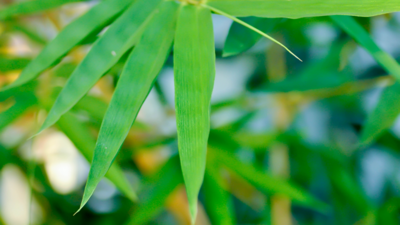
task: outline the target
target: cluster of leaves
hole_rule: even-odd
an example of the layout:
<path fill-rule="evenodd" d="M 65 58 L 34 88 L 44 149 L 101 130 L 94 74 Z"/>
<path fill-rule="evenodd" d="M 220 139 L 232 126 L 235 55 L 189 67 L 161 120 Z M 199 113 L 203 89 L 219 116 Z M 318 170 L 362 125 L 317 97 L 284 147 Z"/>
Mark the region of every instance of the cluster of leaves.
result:
<path fill-rule="evenodd" d="M 183 181 L 186 187 L 192 221 L 196 218 L 199 192 L 204 180 L 205 205 L 216 212 L 209 214 L 215 224 L 234 224 L 231 207 L 220 172 L 224 168 L 241 177 L 262 192 L 268 194 L 281 194 L 301 205 L 325 214 L 330 208 L 298 185 L 269 175 L 238 159 L 235 154 L 241 148 L 243 140 L 235 137 L 252 116 L 252 112 L 230 126 L 210 132 L 210 106 L 215 74 L 215 51 L 212 18 L 212 12 L 223 15 L 237 22 L 232 25 L 223 54 L 227 56 L 233 56 L 249 49 L 264 36 L 283 46 L 265 33 L 271 31 L 282 22 L 282 18 L 299 18 L 317 16 L 327 16 L 370 53 L 386 72 L 400 80 L 400 68 L 396 60 L 379 48 L 365 29 L 353 17 L 336 15 L 369 16 L 400 11 L 400 5 L 394 0 L 382 2 L 377 0 L 357 1 L 350 4 L 345 0 L 311 1 L 300 0 L 284 1 L 246 0 L 173 1 L 153 0 L 104 0 L 64 28 L 55 39 L 48 43 L 37 57 L 31 61 L 23 59 L 5 59 L 3 72 L 23 68 L 18 80 L 0 90 L 0 99 L 5 100 L 14 97 L 17 104 L 0 114 L 0 129 L 5 127 L 33 106 L 39 106 L 50 110 L 39 132 L 56 124 L 73 142 L 91 164 L 89 175 L 80 209 L 87 203 L 104 175 L 130 200 L 136 201 L 137 197 L 117 164 L 112 165 L 158 75 L 173 49 L 175 92 L 175 105 L 177 124 L 177 138 L 182 176 L 178 172 L 176 159 L 172 158 L 157 175 L 148 181 L 150 187 L 140 206 L 128 223 L 135 224 L 146 222 L 158 212 L 170 192 Z M 342 195 L 350 199 L 352 205 L 363 215 L 379 211 L 366 202 L 357 185 L 342 165 L 348 163 L 343 155 L 331 154 L 330 150 L 315 152 L 323 146 L 310 146 L 303 142 L 299 136 L 282 132 L 273 136 L 276 141 L 292 143 L 297 151 L 302 151 L 303 157 L 319 157 L 325 162 L 333 184 Z M 35 79 L 46 70 L 54 66 L 75 47 L 86 43 L 94 43 L 85 58 L 74 68 L 62 90 L 54 90 L 58 98 L 38 96 L 34 93 L 37 88 Z M 400 109 L 394 106 L 399 95 L 396 82 L 383 93 L 376 109 L 368 120 L 362 133 L 359 149 L 371 143 L 391 126 L 399 113 Z M 279 92 L 297 91 L 306 92 L 351 85 L 353 81 L 336 74 L 330 77 L 313 77 L 314 82 L 310 83 L 310 77 L 301 76 L 270 85 L 262 91 Z M 85 95 L 103 75 L 114 69 L 120 62 L 124 65 L 108 107 Z M 16 16 L 54 8 L 72 1 L 37 0 L 9 6 L 0 12 L 0 19 L 6 20 Z M 75 109 L 87 110 L 92 117 L 102 120 L 96 143 L 91 133 L 70 110 Z M 325 64 L 332 62 L 328 59 L 310 69 L 332 69 Z M 271 141 L 255 146 L 248 143 L 254 149 L 269 148 Z M 345 181 L 350 181 L 344 186 L 339 184 Z M 334 60 L 338 54 L 332 53 Z M 235 17 L 247 17 L 242 20 Z M 239 104 L 235 102 L 226 105 Z"/>

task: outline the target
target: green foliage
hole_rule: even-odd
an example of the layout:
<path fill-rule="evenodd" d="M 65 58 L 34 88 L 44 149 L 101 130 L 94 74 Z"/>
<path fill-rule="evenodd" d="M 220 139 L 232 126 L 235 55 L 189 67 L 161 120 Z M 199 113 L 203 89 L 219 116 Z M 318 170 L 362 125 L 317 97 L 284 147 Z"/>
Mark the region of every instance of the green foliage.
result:
<path fill-rule="evenodd" d="M 343 61 L 347 40 L 332 44 L 323 59 L 314 62 L 306 56 L 303 42 L 288 43 L 307 60 L 312 61 L 304 66 L 294 63 L 293 57 L 287 60 L 289 66 L 294 66 L 286 79 L 256 77 L 265 73 L 264 56 L 257 55 L 259 65 L 253 76 L 258 92 L 248 85 L 245 95 L 213 105 L 211 100 L 216 72 L 216 58 L 221 55 L 214 42 L 212 12 L 233 20 L 222 54 L 224 56 L 234 56 L 248 50 L 264 37 L 288 51 L 293 56 L 300 59 L 278 40 L 266 33 L 296 27 L 305 27 L 313 21 L 336 24 L 369 53 L 384 70 L 396 79 L 400 79 L 400 67 L 395 58 L 381 49 L 362 25 L 351 16 L 372 16 L 400 11 L 398 0 L 359 0 L 352 2 L 341 0 L 310 0 L 272 1 L 264 0 L 183 0 L 179 1 L 157 0 L 104 0 L 70 23 L 34 58 L 0 56 L 0 71 L 2 78 L 22 69 L 18 78 L 9 85 L 11 78 L 5 78 L 7 84 L 0 92 L 1 107 L 6 108 L 0 112 L 0 131 L 10 126 L 30 110 L 35 111 L 40 122 L 44 111 L 50 109 L 38 133 L 55 125 L 66 135 L 91 165 L 79 212 L 89 201 L 103 177 L 109 179 L 128 200 L 126 213 L 133 203 L 131 218 L 117 218 L 127 224 L 147 224 L 162 214 L 169 197 L 184 182 L 192 225 L 200 212 L 197 205 L 203 204 L 212 224 L 236 224 L 246 220 L 236 214 L 238 205 L 252 208 L 252 213 L 267 212 L 266 217 L 254 219 L 255 225 L 269 219 L 271 201 L 263 201 L 261 210 L 253 206 L 251 201 L 231 190 L 230 177 L 240 177 L 242 186 L 250 186 L 254 192 L 270 197 L 279 196 L 299 207 L 311 209 L 310 215 L 331 216 L 343 207 L 352 206 L 354 215 L 341 217 L 346 223 L 356 218 L 361 223 L 375 221 L 396 225 L 397 197 L 377 208 L 368 200 L 355 176 L 351 162 L 357 160 L 354 150 L 360 145 L 352 143 L 352 149 L 344 143 L 326 143 L 314 146 L 300 140 L 302 132 L 290 127 L 288 123 L 296 116 L 302 103 L 330 97 L 325 104 L 332 108 L 352 110 L 358 106 L 357 93 L 373 87 L 378 79 L 392 80 L 386 77 L 361 80 L 355 77 Z M 157 77 L 164 66 L 174 66 L 175 103 L 177 137 L 163 136 L 148 140 L 147 133 L 158 133 L 147 126 L 139 131 L 144 135 L 128 144 L 135 121 L 152 88 L 164 102 L 164 109 L 168 108 L 162 88 L 157 86 Z M 375 109 L 364 125 L 360 142 L 365 147 L 379 137 L 378 141 L 391 148 L 396 145 L 395 138 L 384 132 L 393 124 L 400 111 L 396 106 L 399 94 L 397 82 L 384 90 Z M 23 27 L 15 17 L 37 13 L 79 0 L 61 1 L 36 0 L 9 5 L 0 11 L 0 20 L 6 24 L 5 32 L 21 32 L 38 44 L 46 42 L 30 30 Z M 147 175 L 139 163 L 132 164 L 132 155 L 167 146 L 178 150 L 180 161 L 171 153 L 153 175 Z M 265 169 L 268 151 L 278 144 L 287 146 L 292 157 L 287 164 L 294 164 L 297 168 L 289 172 L 294 178 L 284 178 Z M 273 131 L 249 132 L 271 96 L 278 99 L 274 105 L 283 114 L 273 119 Z M 218 111 L 246 108 L 242 116 L 210 130 L 211 106 Z M 114 90 L 108 105 L 97 97 L 86 96 L 106 73 Z M 311 176 L 320 177 L 322 173 L 327 177 L 325 186 L 330 185 L 331 196 L 322 196 L 312 189 Z M 63 62 L 74 48 L 92 43 L 91 48 L 80 63 Z M 122 169 L 128 167 L 132 170 L 141 170 L 139 177 L 141 183 L 138 197 Z M 20 166 L 20 159 L 8 155 L 10 146 L 4 147 L 0 144 L 2 168 L 11 157 Z M 274 57 L 286 62 L 284 52 L 271 47 L 266 55 L 267 61 Z M 293 20 L 287 18 L 330 16 L 331 20 L 320 18 Z M 49 187 L 47 180 L 41 178 L 37 180 L 42 186 Z M 49 92 L 59 94 L 53 104 Z M 334 97 L 347 94 L 348 101 Z M 252 155 L 252 160 L 241 158 L 243 154 Z M 281 73 L 286 73 L 284 62 L 279 69 Z M 320 166 L 315 172 L 313 160 Z M 98 224 L 108 224 L 106 219 Z M 61 92 L 56 87 L 62 84 Z M 25 172 L 30 169 L 22 166 Z"/>

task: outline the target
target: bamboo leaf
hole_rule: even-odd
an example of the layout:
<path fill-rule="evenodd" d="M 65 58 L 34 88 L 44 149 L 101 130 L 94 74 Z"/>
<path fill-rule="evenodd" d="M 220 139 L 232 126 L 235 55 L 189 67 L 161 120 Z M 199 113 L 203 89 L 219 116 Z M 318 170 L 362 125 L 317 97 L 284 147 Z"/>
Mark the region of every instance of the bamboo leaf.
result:
<path fill-rule="evenodd" d="M 400 5 L 398 4 L 398 0 L 388 0 L 384 1 L 378 0 L 355 0 L 351 1 L 345 0 L 293 0 L 289 1 L 273 0 L 209 0 L 206 4 L 221 10 L 231 15 L 244 17 L 247 16 L 253 16 L 275 18 L 279 17 L 288 18 L 295 18 L 319 16 L 334 15 L 372 16 L 393 12 L 400 11 Z"/>
<path fill-rule="evenodd" d="M 191 5 L 184 5 L 180 12 L 175 39 L 174 56 L 175 103 L 177 123 L 178 139 L 178 145 L 183 175 L 186 187 L 192 221 L 193 224 L 197 214 L 197 198 L 203 179 L 205 168 L 207 145 L 210 127 L 210 101 L 213 88 L 215 73 L 215 51 L 211 11 L 202 7 Z"/>
<path fill-rule="evenodd" d="M 225 44 L 223 51 L 223 57 L 233 56 L 243 52 L 249 49 L 257 43 L 263 36 L 257 33 L 256 33 L 241 25 L 237 23 L 233 23 L 229 31 Z M 247 23 L 257 28 L 264 33 L 268 33 L 272 31 L 276 26 L 278 24 L 283 20 L 281 19 L 274 19 L 264 18 L 251 17 L 247 18 L 243 18 L 242 20 Z"/>
<path fill-rule="evenodd" d="M 85 0 L 33 0 L 35 1 L 20 2 L 22 3 L 13 4 L 5 8 L 0 10 L 0 20 L 4 20 L 14 16 L 17 16 L 31 14 L 55 8 L 67 3 L 80 2 Z"/>
<path fill-rule="evenodd" d="M 32 93 L 28 93 L 17 97 L 16 99 L 16 103 L 8 109 L 5 111 L 0 113 L 0 131 L 10 124 L 22 115 L 31 107 L 38 102 L 36 98 Z"/>
<path fill-rule="evenodd" d="M 380 48 L 371 37 L 367 31 L 359 24 L 357 22 L 354 18 L 347 16 L 332 16 L 331 18 L 348 34 L 353 38 L 370 53 L 377 62 L 390 74 L 400 81 L 400 66 L 394 58 Z"/>
<path fill-rule="evenodd" d="M 235 217 L 233 211 L 233 203 L 230 198 L 230 196 L 228 192 L 222 188 L 222 179 L 218 173 L 219 171 L 210 164 L 210 166 L 207 165 L 207 168 L 205 173 L 204 184 L 204 195 L 205 199 L 204 204 L 211 221 L 212 221 L 212 224 L 219 225 L 231 225 L 235 224 Z"/>
<path fill-rule="evenodd" d="M 26 83 L 35 78 L 41 73 L 55 63 L 66 54 L 74 47 L 93 32 L 103 27 L 113 18 L 127 7 L 131 2 L 131 0 L 121 0 L 119 1 L 109 0 L 98 4 L 84 15 L 74 21 L 64 28 L 57 37 L 48 44 L 42 51 L 22 72 L 18 79 L 13 83 L 3 89 L 3 90 L 19 86 Z"/>
<path fill-rule="evenodd" d="M 100 77 L 116 63 L 122 55 L 132 47 L 134 43 L 140 36 L 147 22 L 152 16 L 155 8 L 161 0 L 138 0 L 117 19 L 110 27 L 107 31 L 94 45 L 88 54 L 71 76 L 55 102 L 39 132 L 54 124 L 61 116 L 74 106 L 97 81 Z"/>
<path fill-rule="evenodd" d="M 400 113 L 400 108 L 397 104 L 400 98 L 400 85 L 397 81 L 396 84 L 384 90 L 380 98 L 377 106 L 370 116 L 368 118 L 361 134 L 361 144 L 365 145 L 369 144 L 377 138 L 380 134 L 391 126 Z M 332 16 L 332 19 L 345 31 L 370 53 L 373 57 L 385 70 L 399 81 L 400 81 L 400 66 L 394 58 L 380 48 L 371 37 L 369 34 L 354 18 L 346 16 Z"/>
<path fill-rule="evenodd" d="M 70 113 L 63 115 L 57 123 L 58 126 L 61 130 L 73 143 L 76 147 L 89 162 L 91 162 L 93 158 L 93 150 L 95 146 L 95 140 L 88 129 L 75 116 Z M 110 167 L 110 170 L 106 173 L 106 178 L 110 180 L 126 197 L 133 201 L 137 201 L 137 196 L 133 189 L 124 175 L 120 167 L 116 163 Z"/>
<path fill-rule="evenodd" d="M 377 138 L 386 130 L 391 127 L 400 113 L 399 100 L 400 102 L 400 83 L 396 82 L 395 84 L 385 89 L 382 93 L 379 99 L 378 103 L 376 107 L 373 111 L 368 117 L 366 122 L 363 128 L 360 141 L 363 146 L 367 145 L 373 142 Z"/>
<path fill-rule="evenodd" d="M 157 10 L 157 13 L 149 23 L 144 33 L 142 38 L 132 53 L 125 66 L 102 124 L 96 146 L 94 156 L 80 209 L 84 206 L 94 191 L 97 185 L 103 177 L 112 163 L 129 131 L 143 103 L 151 89 L 154 81 L 161 69 L 168 55 L 173 42 L 178 4 L 170 1 L 162 3 Z"/>
<path fill-rule="evenodd" d="M 170 195 L 183 181 L 178 167 L 179 163 L 178 159 L 175 157 L 170 160 L 161 168 L 159 172 L 153 176 L 147 179 L 144 185 L 143 192 L 139 194 L 141 204 L 139 204 L 138 208 L 134 211 L 131 217 L 127 222 L 126 225 L 136 225 L 145 224 L 155 217 L 163 208 L 165 203 L 167 199 Z"/>
<path fill-rule="evenodd" d="M 243 163 L 237 159 L 232 155 L 225 150 L 219 149 L 213 149 L 209 153 L 219 160 L 219 162 L 237 174 L 245 179 L 250 183 L 256 187 L 261 191 L 268 194 L 281 194 L 287 197 L 300 204 L 319 211 L 322 212 L 326 212 L 327 208 L 326 204 L 318 200 L 301 188 L 289 182 L 272 176 L 266 173 L 264 173 L 249 165 Z"/>

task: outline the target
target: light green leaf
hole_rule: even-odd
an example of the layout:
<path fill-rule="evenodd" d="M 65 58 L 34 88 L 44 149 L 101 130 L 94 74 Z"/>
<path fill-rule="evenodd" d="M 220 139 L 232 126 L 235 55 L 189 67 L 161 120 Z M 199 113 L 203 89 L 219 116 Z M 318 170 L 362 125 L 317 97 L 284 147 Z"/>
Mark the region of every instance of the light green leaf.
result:
<path fill-rule="evenodd" d="M 162 0 L 138 0 L 115 21 L 106 32 L 94 45 L 88 54 L 85 58 L 73 73 L 67 82 L 49 113 L 42 127 L 39 132 L 54 124 L 60 117 L 70 109 L 83 97 L 105 72 L 111 68 L 119 59 L 127 51 L 133 46 L 134 42 L 138 40 L 147 22 L 152 16 L 155 9 Z"/>
<path fill-rule="evenodd" d="M 0 113 L 0 131 L 10 124 L 22 115 L 31 107 L 36 103 L 37 103 L 37 100 L 33 93 L 29 93 L 16 97 L 16 101 L 15 104 L 5 111 Z"/>
<path fill-rule="evenodd" d="M 168 161 L 156 174 L 151 177 L 146 179 L 143 190 L 139 197 L 141 203 L 133 213 L 131 217 L 127 222 L 126 225 L 136 225 L 145 224 L 155 217 L 159 213 L 161 212 L 167 199 L 174 190 L 183 182 L 182 177 L 179 170 L 179 160 L 175 157 Z"/>
<path fill-rule="evenodd" d="M 55 63 L 66 54 L 74 47 L 92 33 L 103 27 L 113 18 L 127 7 L 131 2 L 131 0 L 121 0 L 119 1 L 109 0 L 98 4 L 84 15 L 74 21 L 64 28 L 56 38 L 50 42 L 34 60 L 24 69 L 19 77 L 15 82 L 8 86 L 3 90 L 22 85 L 35 78 L 41 73 Z"/>
<path fill-rule="evenodd" d="M 102 124 L 96 145 L 94 158 L 92 163 L 81 206 L 81 208 L 86 204 L 98 184 L 105 174 L 115 158 L 135 119 L 143 103 L 151 89 L 154 81 L 161 69 L 170 51 L 173 40 L 176 22 L 176 17 L 179 6 L 176 2 L 169 1 L 162 3 L 158 9 L 156 14 L 149 23 L 140 41 L 133 51 L 125 66 Z"/>
<path fill-rule="evenodd" d="M 348 34 L 353 38 L 370 53 L 373 57 L 389 74 L 393 76 L 400 81 L 400 66 L 394 58 L 380 48 L 371 37 L 367 31 L 359 24 L 357 22 L 354 18 L 347 16 L 332 16 L 331 18 Z"/>
<path fill-rule="evenodd" d="M 234 16 L 252 16 L 276 18 L 278 17 L 289 18 L 295 18 L 319 16 L 334 15 L 372 16 L 393 12 L 400 11 L 400 5 L 398 0 L 388 0 L 384 1 L 380 0 L 354 0 L 350 1 L 346 0 L 292 0 L 288 1 L 276 0 L 209 0 L 206 4 L 219 9 Z"/>
<path fill-rule="evenodd" d="M 225 44 L 223 51 L 223 57 L 233 56 L 243 52 L 249 49 L 257 43 L 263 36 L 250 30 L 242 25 L 237 23 L 233 23 L 229 31 Z M 272 31 L 276 26 L 278 24 L 283 20 L 281 19 L 274 19 L 264 18 L 251 17 L 247 18 L 243 18 L 242 20 L 247 23 L 257 28 L 263 32 L 268 33 Z"/>
<path fill-rule="evenodd" d="M 80 2 L 85 0 L 32 0 L 30 1 L 13 4 L 3 9 L 0 9 L 0 20 L 4 20 L 14 16 L 26 15 L 43 11 L 58 7 L 67 3 Z"/>
<path fill-rule="evenodd" d="M 268 194 L 280 194 L 285 196 L 300 204 L 319 211 L 322 212 L 326 212 L 327 208 L 326 204 L 318 200 L 301 188 L 289 182 L 270 175 L 266 173 L 262 172 L 258 170 L 252 166 L 244 163 L 237 159 L 230 153 L 226 150 L 218 149 L 213 149 L 209 153 L 219 160 L 219 162 L 228 168 L 232 171 L 245 179 L 261 191 Z"/>
<path fill-rule="evenodd" d="M 57 123 L 58 126 L 61 130 L 73 143 L 76 147 L 89 162 L 91 162 L 93 158 L 93 150 L 95 146 L 95 139 L 91 134 L 90 130 L 86 127 L 71 113 L 68 113 L 63 116 L 60 119 Z M 105 176 L 128 198 L 133 201 L 137 200 L 136 194 L 126 178 L 123 173 L 120 167 L 116 164 L 113 164 Z"/>
<path fill-rule="evenodd" d="M 205 168 L 207 148 L 210 126 L 210 101 L 213 88 L 215 73 L 215 51 L 212 20 L 210 10 L 198 6 L 190 5 L 184 5 L 180 12 L 175 39 L 174 56 L 175 103 L 176 111 L 178 138 L 178 145 L 183 175 L 186 187 L 192 221 L 193 224 L 197 214 L 197 198 L 203 179 Z"/>
<path fill-rule="evenodd" d="M 366 123 L 363 128 L 360 141 L 362 145 L 367 145 L 373 142 L 377 138 L 386 130 L 391 127 L 400 113 L 400 104 L 399 106 L 400 98 L 400 83 L 396 82 L 395 84 L 385 89 L 382 93 L 380 97 L 377 105 L 373 112 L 368 117 Z"/>

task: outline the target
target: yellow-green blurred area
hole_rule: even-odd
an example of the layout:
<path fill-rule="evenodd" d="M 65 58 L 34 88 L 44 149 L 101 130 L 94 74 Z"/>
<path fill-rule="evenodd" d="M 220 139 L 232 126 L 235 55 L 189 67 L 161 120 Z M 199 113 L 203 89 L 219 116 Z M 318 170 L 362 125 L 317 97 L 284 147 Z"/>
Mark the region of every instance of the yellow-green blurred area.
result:
<path fill-rule="evenodd" d="M 377 127 L 381 124 L 388 124 L 369 141 L 361 140 L 363 127 L 378 104 L 382 104 L 382 92 L 393 85 L 394 80 L 363 46 L 358 43 L 329 17 L 271 20 L 276 25 L 267 32 L 294 51 L 304 62 L 299 61 L 266 39 L 262 39 L 241 54 L 225 44 L 229 32 L 250 32 L 245 28 L 231 27 L 232 21 L 219 15 L 213 15 L 216 50 L 216 77 L 212 99 L 210 133 L 206 172 L 199 198 L 197 225 L 261 224 L 284 225 L 376 224 L 389 225 L 400 224 L 400 123 L 395 119 L 400 109 L 400 95 L 379 115 L 390 115 L 372 118 Z M 190 224 L 188 205 L 179 162 L 176 135 L 174 96 L 173 58 L 171 54 L 147 98 L 114 163 L 120 170 L 112 172 L 99 185 L 85 208 L 73 217 L 81 200 L 100 126 L 127 57 L 125 56 L 102 77 L 84 98 L 51 128 L 30 139 L 42 124 L 52 103 L 74 69 L 88 52 L 92 43 L 105 31 L 100 31 L 79 44 L 59 62 L 41 74 L 39 78 L 22 86 L 0 93 L 0 224 L 10 225 L 45 224 L 53 225 L 74 224 L 96 225 L 131 224 Z M 0 21 L 0 88 L 16 80 L 24 67 L 69 23 L 95 5 L 97 1 L 69 3 L 57 8 L 34 14 L 11 17 Z M 400 58 L 400 13 L 395 13 L 369 18 L 355 18 L 361 27 L 366 30 L 381 49 L 395 58 Z M 115 184 L 122 175 L 138 194 L 138 202 L 132 202 Z M 0 10 L 10 5 L 24 1 L 0 0 Z M 243 18 L 248 22 L 258 26 L 254 18 Z M 234 48 L 241 45 L 239 40 L 231 40 Z"/>

